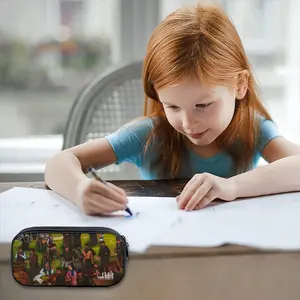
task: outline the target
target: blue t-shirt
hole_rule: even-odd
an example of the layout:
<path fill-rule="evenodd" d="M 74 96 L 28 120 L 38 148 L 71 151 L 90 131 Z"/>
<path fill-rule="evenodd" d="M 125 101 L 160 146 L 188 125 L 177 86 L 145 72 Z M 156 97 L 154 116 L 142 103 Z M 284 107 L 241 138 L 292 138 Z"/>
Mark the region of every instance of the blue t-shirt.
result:
<path fill-rule="evenodd" d="M 128 162 L 137 166 L 140 172 L 141 178 L 147 180 L 162 179 L 166 177 L 160 177 L 154 168 L 151 167 L 156 158 L 155 144 L 151 144 L 151 151 L 148 151 L 146 157 L 144 154 L 144 147 L 150 132 L 154 124 L 152 118 L 144 118 L 125 125 L 115 132 L 107 136 L 106 137 L 115 152 L 117 159 L 116 165 L 124 162 Z M 228 178 L 234 175 L 234 164 L 230 155 L 225 152 L 221 152 L 210 158 L 204 158 L 199 156 L 190 150 L 184 151 L 184 153 L 179 174 L 175 177 L 178 179 L 188 179 L 198 173 L 210 173 L 221 177 Z M 256 167 L 264 148 L 271 140 L 280 135 L 277 126 L 271 121 L 260 117 L 260 128 L 259 141 L 253 157 L 253 168 Z"/>

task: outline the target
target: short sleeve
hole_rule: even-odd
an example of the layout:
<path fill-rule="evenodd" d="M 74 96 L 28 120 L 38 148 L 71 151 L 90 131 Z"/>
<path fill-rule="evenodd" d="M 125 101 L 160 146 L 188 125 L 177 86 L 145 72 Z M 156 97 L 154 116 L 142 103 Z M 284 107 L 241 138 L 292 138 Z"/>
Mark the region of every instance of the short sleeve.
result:
<path fill-rule="evenodd" d="M 116 164 L 120 164 L 124 162 L 130 162 L 140 167 L 143 153 L 144 146 L 147 140 L 148 135 L 153 127 L 153 122 L 151 118 L 144 118 L 139 120 L 134 121 L 123 126 L 115 132 L 106 136 L 106 138 L 112 147 L 114 151 L 117 158 Z"/>
<path fill-rule="evenodd" d="M 266 145 L 273 139 L 279 136 L 281 136 L 281 134 L 280 134 L 277 126 L 273 121 L 264 119 L 260 119 L 260 126 L 258 143 L 257 150 L 261 153 L 262 153 Z"/>

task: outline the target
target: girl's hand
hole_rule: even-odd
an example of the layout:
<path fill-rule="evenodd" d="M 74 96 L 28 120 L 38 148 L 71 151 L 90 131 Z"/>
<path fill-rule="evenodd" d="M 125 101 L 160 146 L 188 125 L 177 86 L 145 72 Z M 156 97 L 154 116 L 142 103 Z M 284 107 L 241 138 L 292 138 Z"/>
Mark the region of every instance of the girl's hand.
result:
<path fill-rule="evenodd" d="M 125 210 L 128 202 L 125 191 L 122 189 L 110 183 L 105 184 L 95 179 L 85 178 L 87 179 L 82 180 L 77 187 L 75 203 L 80 207 L 83 212 L 89 215 L 97 215 L 105 213 L 109 213 L 120 210 Z"/>
<path fill-rule="evenodd" d="M 223 178 L 207 173 L 195 174 L 192 179 L 186 184 L 180 195 L 176 198 L 180 209 L 191 210 L 200 209 L 204 207 L 217 198 L 222 200 L 231 201 L 235 199 L 235 187 L 234 182 L 228 179 Z"/>

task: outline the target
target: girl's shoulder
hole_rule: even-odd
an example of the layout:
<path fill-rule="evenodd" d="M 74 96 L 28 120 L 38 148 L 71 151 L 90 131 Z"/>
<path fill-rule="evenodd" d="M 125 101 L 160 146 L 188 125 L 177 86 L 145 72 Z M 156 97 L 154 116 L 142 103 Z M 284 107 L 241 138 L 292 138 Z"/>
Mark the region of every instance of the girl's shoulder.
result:
<path fill-rule="evenodd" d="M 258 137 L 257 142 L 258 150 L 262 152 L 265 146 L 273 139 L 281 135 L 278 127 L 274 120 L 267 119 L 267 118 L 261 115 L 257 115 L 258 127 Z"/>
<path fill-rule="evenodd" d="M 131 162 L 137 165 L 140 165 L 141 157 L 144 147 L 148 140 L 150 136 L 152 130 L 155 125 L 156 118 L 148 117 L 142 117 L 135 119 L 124 125 L 120 128 L 114 132 L 106 136 L 106 138 L 112 147 L 116 155 L 117 159 L 117 165 L 124 161 Z"/>
<path fill-rule="evenodd" d="M 146 117 L 141 117 L 137 118 L 122 126 L 121 128 L 132 129 L 130 130 L 145 129 L 143 130 L 151 129 L 153 128 L 155 123 L 158 119 L 160 117 L 148 117 L 144 116 Z"/>
<path fill-rule="evenodd" d="M 271 119 L 269 119 L 264 116 L 260 114 L 257 114 L 256 116 L 256 120 L 258 123 L 259 135 L 265 135 L 270 133 L 274 131 L 278 132 L 278 127 L 275 121 Z"/>
<path fill-rule="evenodd" d="M 126 135 L 126 136 L 130 135 L 131 136 L 137 137 L 138 139 L 142 139 L 146 137 L 151 131 L 155 125 L 155 124 L 158 119 L 158 117 L 141 117 L 133 120 L 128 123 L 125 124 L 114 133 L 118 135 L 119 136 Z"/>

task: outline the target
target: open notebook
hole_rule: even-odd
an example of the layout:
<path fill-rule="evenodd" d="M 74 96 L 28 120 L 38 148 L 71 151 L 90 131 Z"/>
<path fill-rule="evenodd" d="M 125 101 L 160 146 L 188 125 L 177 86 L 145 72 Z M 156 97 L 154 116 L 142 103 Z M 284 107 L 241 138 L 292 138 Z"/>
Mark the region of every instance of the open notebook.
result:
<path fill-rule="evenodd" d="M 199 211 L 187 212 L 178 209 L 175 198 L 157 197 L 129 197 L 129 206 L 134 213 L 140 213 L 128 219 L 126 212 L 117 212 L 106 217 L 86 216 L 75 205 L 51 191 L 31 188 L 14 188 L 0 195 L 0 243 L 9 243 L 18 232 L 27 227 L 36 226 L 100 226 L 111 227 L 127 238 L 131 252 L 143 252 L 151 245 L 204 247 L 219 246 L 226 243 L 245 245 L 266 249 L 300 250 L 300 193 L 291 193 L 261 197 L 211 205 Z"/>

